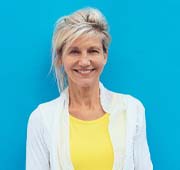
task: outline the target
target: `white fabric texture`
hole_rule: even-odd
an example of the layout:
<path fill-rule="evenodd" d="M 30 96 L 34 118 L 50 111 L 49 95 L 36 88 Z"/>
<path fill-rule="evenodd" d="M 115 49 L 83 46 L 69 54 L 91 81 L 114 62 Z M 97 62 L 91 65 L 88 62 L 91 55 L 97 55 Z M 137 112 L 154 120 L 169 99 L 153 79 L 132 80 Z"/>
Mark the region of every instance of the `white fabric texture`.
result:
<path fill-rule="evenodd" d="M 59 97 L 51 101 L 39 105 L 31 114 L 29 118 L 27 131 L 26 152 L 26 170 L 74 170 L 70 157 L 69 138 L 69 114 L 68 110 L 69 100 L 68 88 L 66 88 Z M 101 104 L 105 112 L 109 113 L 109 132 L 113 146 L 114 158 L 113 170 L 153 170 L 153 168 L 146 136 L 146 128 L 145 111 L 144 107 L 140 101 L 132 96 L 113 92 L 105 88 L 101 82 L 100 85 L 100 98 Z"/>

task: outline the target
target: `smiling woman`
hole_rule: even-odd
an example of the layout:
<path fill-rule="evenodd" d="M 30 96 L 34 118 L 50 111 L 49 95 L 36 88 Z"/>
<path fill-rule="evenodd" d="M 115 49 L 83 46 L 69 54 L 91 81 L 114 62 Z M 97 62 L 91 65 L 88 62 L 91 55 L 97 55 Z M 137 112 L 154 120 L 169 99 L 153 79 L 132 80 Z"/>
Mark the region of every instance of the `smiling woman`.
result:
<path fill-rule="evenodd" d="M 64 67 L 64 69 L 68 76 L 68 82 L 69 86 L 76 86 L 76 88 L 80 88 L 92 86 L 94 84 L 99 84 L 99 80 L 100 74 L 103 68 L 106 63 L 107 57 L 107 53 L 104 52 L 102 46 L 102 41 L 100 37 L 91 35 L 92 36 L 84 35 L 76 39 L 65 51 L 62 55 L 61 59 L 61 63 Z"/>
<path fill-rule="evenodd" d="M 132 96 L 113 92 L 105 88 L 100 81 L 100 76 L 107 61 L 108 51 L 110 36 L 108 32 L 108 25 L 105 18 L 99 10 L 91 8 L 84 8 L 68 16 L 63 17 L 58 20 L 54 31 L 52 44 L 53 48 L 52 61 L 52 69 L 54 69 L 60 96 L 54 100 L 41 104 L 34 110 L 30 116 L 28 124 L 27 137 L 26 169 L 29 170 L 151 170 L 153 169 L 146 137 L 146 131 L 145 110 L 141 102 Z"/>

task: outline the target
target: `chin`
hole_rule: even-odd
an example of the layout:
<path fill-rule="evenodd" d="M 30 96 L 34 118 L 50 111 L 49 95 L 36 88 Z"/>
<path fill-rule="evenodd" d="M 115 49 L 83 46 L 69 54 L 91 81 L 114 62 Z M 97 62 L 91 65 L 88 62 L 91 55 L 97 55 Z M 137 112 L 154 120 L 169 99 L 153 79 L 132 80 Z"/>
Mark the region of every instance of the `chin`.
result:
<path fill-rule="evenodd" d="M 80 87 L 84 88 L 91 87 L 92 87 L 96 84 L 92 81 L 88 81 L 86 82 L 79 82 L 76 84 Z"/>
<path fill-rule="evenodd" d="M 77 87 L 83 88 L 87 88 L 95 86 L 97 84 L 94 82 L 100 82 L 97 80 L 78 80 L 70 83 L 73 87 L 75 85 Z"/>

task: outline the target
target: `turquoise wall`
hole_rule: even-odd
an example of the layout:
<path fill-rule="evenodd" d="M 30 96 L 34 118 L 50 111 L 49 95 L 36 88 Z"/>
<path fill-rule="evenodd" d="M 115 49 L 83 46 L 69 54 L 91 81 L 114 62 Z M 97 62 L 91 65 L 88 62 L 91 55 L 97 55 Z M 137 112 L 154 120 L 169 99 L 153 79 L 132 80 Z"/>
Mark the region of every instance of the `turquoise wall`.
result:
<path fill-rule="evenodd" d="M 138 98 L 144 103 L 146 110 L 148 141 L 154 166 L 154 170 L 180 170 L 179 158 L 180 148 L 180 137 L 178 134 L 180 118 L 179 100 L 180 92 L 180 26 L 180 1 L 176 0 L 153 0 L 149 1 L 139 0 L 110 1 L 104 0 L 88 0 L 84 1 L 76 0 L 71 1 L 45 0 L 33 0 L 29 1 L 17 0 L 8 0 L 0 3 L 0 79 L 1 77 L 0 90 L 1 115 L 0 124 L 0 170 L 23 170 L 25 166 L 25 153 L 26 131 L 28 118 L 31 112 L 38 104 L 52 99 L 58 96 L 56 85 L 52 75 L 48 75 L 51 59 L 51 39 L 54 22 L 61 16 L 83 7 L 90 6 L 99 8 L 105 15 L 109 22 L 112 41 L 109 52 L 109 59 L 101 79 L 105 86 L 112 90 L 123 93 L 128 93 Z"/>

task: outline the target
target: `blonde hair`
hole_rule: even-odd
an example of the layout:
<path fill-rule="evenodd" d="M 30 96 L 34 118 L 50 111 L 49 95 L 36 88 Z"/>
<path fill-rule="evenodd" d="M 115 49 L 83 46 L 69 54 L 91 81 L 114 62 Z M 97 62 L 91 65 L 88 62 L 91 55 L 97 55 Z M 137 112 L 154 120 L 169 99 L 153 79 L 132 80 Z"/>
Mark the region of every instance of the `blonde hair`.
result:
<path fill-rule="evenodd" d="M 71 15 L 62 17 L 57 20 L 53 34 L 52 43 L 52 61 L 51 70 L 54 70 L 57 83 L 59 92 L 65 89 L 68 84 L 67 77 L 63 67 L 59 62 L 65 49 L 65 45 L 70 44 L 80 36 L 85 34 L 88 35 L 95 35 L 100 34 L 102 38 L 102 44 L 104 53 L 107 53 L 109 44 L 110 42 L 110 36 L 108 32 L 108 26 L 107 22 L 105 18 L 99 10 L 92 8 L 85 8 L 72 13 Z"/>

